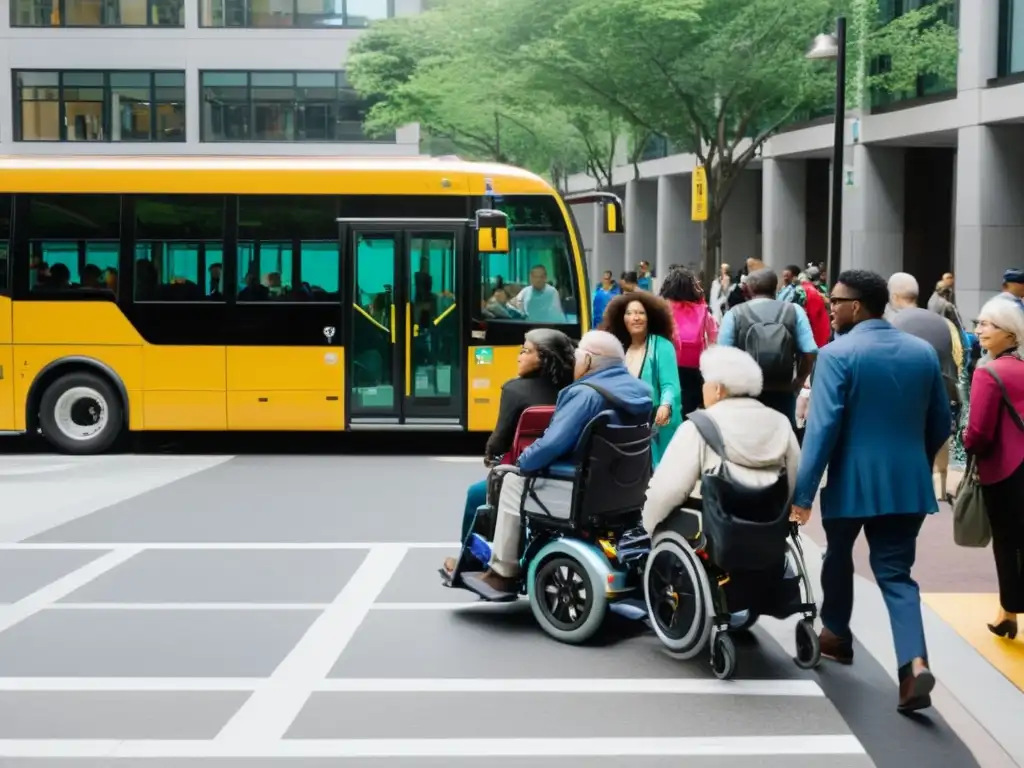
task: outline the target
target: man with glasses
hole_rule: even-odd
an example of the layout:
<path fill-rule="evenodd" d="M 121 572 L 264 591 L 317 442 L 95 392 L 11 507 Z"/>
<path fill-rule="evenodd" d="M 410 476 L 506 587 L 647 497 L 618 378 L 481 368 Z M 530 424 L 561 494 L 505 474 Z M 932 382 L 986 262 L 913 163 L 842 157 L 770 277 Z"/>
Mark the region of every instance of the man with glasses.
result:
<path fill-rule="evenodd" d="M 842 664 L 853 663 L 853 638 L 850 628 L 854 591 L 853 546 L 863 530 L 869 546 L 871 566 L 889 612 L 899 672 L 898 711 L 908 712 L 930 707 L 935 679 L 929 670 L 918 586 L 911 576 L 918 534 L 927 515 L 939 511 L 931 480 L 933 460 L 951 432 L 951 410 L 936 351 L 925 341 L 895 328 L 882 318 L 890 298 L 886 280 L 875 272 L 852 270 L 840 274 L 831 295 L 831 317 L 838 338 L 819 352 L 802 456 L 793 502 L 792 520 L 805 525 L 827 465 L 828 479 L 819 501 L 827 543 L 821 578 L 823 592 L 821 641 L 822 655 Z"/>

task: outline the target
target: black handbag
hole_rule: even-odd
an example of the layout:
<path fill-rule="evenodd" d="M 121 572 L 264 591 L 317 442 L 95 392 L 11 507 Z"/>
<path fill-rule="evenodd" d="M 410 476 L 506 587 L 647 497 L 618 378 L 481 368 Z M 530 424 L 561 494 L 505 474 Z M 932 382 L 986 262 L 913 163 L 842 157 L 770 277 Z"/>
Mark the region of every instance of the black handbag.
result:
<path fill-rule="evenodd" d="M 688 417 L 710 448 L 723 462 L 716 470 L 703 473 L 701 479 L 702 529 L 707 541 L 707 551 L 713 563 L 723 570 L 763 570 L 778 565 L 785 556 L 787 539 L 791 527 L 789 519 L 789 490 L 786 470 L 782 469 L 773 485 L 762 487 L 745 486 L 732 477 L 726 464 L 724 443 L 717 425 L 705 411 L 696 411 Z"/>

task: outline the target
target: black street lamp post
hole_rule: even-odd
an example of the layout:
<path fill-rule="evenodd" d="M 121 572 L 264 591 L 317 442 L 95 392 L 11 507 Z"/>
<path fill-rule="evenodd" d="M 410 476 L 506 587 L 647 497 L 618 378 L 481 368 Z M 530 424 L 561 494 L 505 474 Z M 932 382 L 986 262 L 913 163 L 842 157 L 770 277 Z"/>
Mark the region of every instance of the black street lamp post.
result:
<path fill-rule="evenodd" d="M 830 246 L 827 262 L 827 273 L 829 282 L 833 284 L 839 273 L 840 267 L 842 240 L 842 198 L 844 170 L 846 79 L 846 17 L 837 17 L 835 35 L 822 34 L 816 37 L 807 57 L 811 59 L 826 60 L 836 59 L 836 85 L 831 195 Z"/>

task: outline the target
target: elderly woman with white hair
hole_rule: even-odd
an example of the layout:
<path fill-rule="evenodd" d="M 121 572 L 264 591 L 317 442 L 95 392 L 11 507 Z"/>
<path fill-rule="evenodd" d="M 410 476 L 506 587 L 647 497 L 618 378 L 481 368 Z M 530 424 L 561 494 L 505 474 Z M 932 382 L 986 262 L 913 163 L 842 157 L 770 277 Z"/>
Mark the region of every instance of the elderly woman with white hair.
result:
<path fill-rule="evenodd" d="M 758 400 L 763 384 L 763 373 L 756 361 L 746 352 L 737 348 L 716 346 L 705 351 L 700 358 L 700 370 L 704 380 L 703 397 L 706 415 L 712 419 L 720 432 L 725 449 L 727 467 L 736 482 L 752 488 L 767 488 L 778 482 L 780 470 L 785 469 L 791 495 L 795 484 L 800 455 L 800 446 L 789 419 L 777 411 L 764 405 Z M 642 515 L 644 529 L 651 533 L 694 493 L 703 474 L 717 470 L 723 461 L 708 445 L 694 424 L 687 420 L 676 432 L 650 482 Z"/>
<path fill-rule="evenodd" d="M 971 389 L 971 407 L 963 440 L 966 451 L 975 458 L 979 482 L 991 526 L 993 552 L 997 573 L 1001 609 L 994 623 L 987 625 L 993 634 L 1014 639 L 1018 630 L 1017 615 L 1024 612 L 1024 454 L 1024 361 L 1021 356 L 1024 339 L 1024 313 L 1016 303 L 998 297 L 986 303 L 979 314 L 977 322 L 978 339 L 988 358 L 979 365 L 974 374 Z"/>

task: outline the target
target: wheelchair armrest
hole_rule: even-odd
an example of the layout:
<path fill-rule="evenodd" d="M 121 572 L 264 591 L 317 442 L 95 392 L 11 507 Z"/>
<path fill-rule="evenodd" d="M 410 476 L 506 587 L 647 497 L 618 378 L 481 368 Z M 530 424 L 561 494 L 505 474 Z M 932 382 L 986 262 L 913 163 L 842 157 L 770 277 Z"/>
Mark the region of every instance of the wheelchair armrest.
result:
<path fill-rule="evenodd" d="M 520 468 L 514 465 L 506 464 L 502 464 L 492 467 L 490 470 L 491 474 L 498 475 L 513 474 L 522 475 Z"/>

